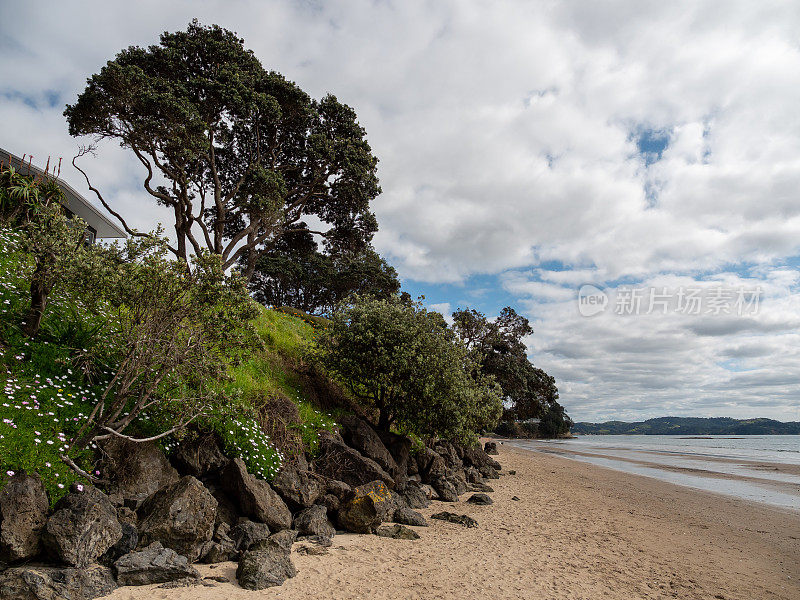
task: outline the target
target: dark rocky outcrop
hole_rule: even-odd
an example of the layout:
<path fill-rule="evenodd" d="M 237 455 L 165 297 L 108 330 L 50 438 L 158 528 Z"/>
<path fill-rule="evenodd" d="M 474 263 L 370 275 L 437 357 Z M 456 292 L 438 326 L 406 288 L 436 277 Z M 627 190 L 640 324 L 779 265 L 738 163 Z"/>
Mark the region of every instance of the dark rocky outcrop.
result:
<path fill-rule="evenodd" d="M 364 420 L 352 415 L 346 415 L 339 418 L 343 440 L 348 445 L 357 450 L 364 456 L 376 462 L 379 466 L 393 477 L 397 475 L 399 471 L 398 465 L 375 430 Z"/>
<path fill-rule="evenodd" d="M 415 531 L 401 524 L 394 524 L 396 525 L 382 526 L 377 528 L 375 534 L 382 537 L 387 537 L 396 539 L 417 540 L 420 536 Z"/>
<path fill-rule="evenodd" d="M 272 482 L 272 486 L 291 508 L 298 510 L 307 508 L 315 504 L 320 497 L 324 494 L 326 489 L 324 484 L 310 472 L 301 470 L 296 465 L 289 465 L 280 472 Z"/>
<path fill-rule="evenodd" d="M 108 492 L 111 497 L 119 497 L 135 508 L 148 497 L 163 487 L 179 480 L 178 473 L 154 442 L 138 443 L 114 437 L 102 442 L 101 449 L 103 456 L 102 468 L 104 473 L 109 473 L 112 479 Z"/>
<path fill-rule="evenodd" d="M 396 523 L 407 525 L 425 527 L 429 525 L 422 514 L 416 511 L 406 507 L 402 507 L 395 510 L 392 520 Z"/>
<path fill-rule="evenodd" d="M 429 518 L 447 521 L 453 523 L 459 524 L 469 528 L 479 526 L 476 520 L 466 515 L 460 515 L 450 512 L 445 511 L 434 514 Z"/>
<path fill-rule="evenodd" d="M 294 520 L 294 527 L 300 535 L 308 536 L 331 537 L 335 536 L 335 529 L 328 519 L 326 506 L 314 505 L 302 511 Z"/>
<path fill-rule="evenodd" d="M 406 484 L 401 494 L 407 506 L 413 509 L 427 508 L 430 504 L 430 499 L 423 489 L 421 484 L 413 480 L 409 480 Z"/>
<path fill-rule="evenodd" d="M 13 568 L 0 572 L 0 598 L 11 600 L 90 600 L 110 594 L 117 588 L 111 569 L 97 565 L 86 568 L 35 566 L 33 565 Z"/>
<path fill-rule="evenodd" d="M 273 531 L 288 529 L 291 525 L 292 518 L 290 510 L 281 498 L 266 481 L 261 480 L 248 473 L 244 464 L 240 457 L 229 462 L 222 472 L 221 479 L 223 487 L 239 507 L 241 514 L 255 520 L 268 524 Z"/>
<path fill-rule="evenodd" d="M 484 452 L 488 455 L 498 455 L 499 453 L 497 447 L 497 443 L 492 441 L 487 441 L 484 445 Z"/>
<path fill-rule="evenodd" d="M 163 547 L 159 542 L 154 542 L 142 550 L 124 555 L 115 562 L 114 567 L 119 584 L 133 586 L 154 584 L 178 580 L 188 577 L 197 579 L 201 576 L 189 563 L 187 557 L 178 554 L 172 549 Z"/>
<path fill-rule="evenodd" d="M 43 484 L 38 474 L 28 474 L 21 472 L 11 477 L 0 491 L 0 561 L 15 562 L 29 559 L 38 555 L 41 550 L 40 534 L 46 523 L 49 506 L 48 498 Z"/>
<path fill-rule="evenodd" d="M 397 485 L 402 486 L 407 479 L 409 474 L 415 474 L 418 470 L 416 462 L 411 455 L 412 443 L 410 439 L 406 436 L 390 432 L 378 432 L 382 441 L 394 460 L 397 466 L 397 472 L 393 474 Z M 413 464 L 413 473 L 409 473 L 409 467 Z"/>
<path fill-rule="evenodd" d="M 479 505 L 489 505 L 493 504 L 493 500 L 485 493 L 476 493 L 466 500 L 467 502 L 472 504 Z"/>
<path fill-rule="evenodd" d="M 138 545 L 139 539 L 138 531 L 136 527 L 127 522 L 121 522 L 122 536 L 118 542 L 111 547 L 107 553 L 107 558 L 112 561 L 135 550 Z M 105 565 L 105 558 L 103 561 Z"/>
<path fill-rule="evenodd" d="M 235 543 L 229 534 L 231 530 L 230 526 L 225 523 L 219 523 L 216 527 L 212 541 L 206 543 L 203 548 L 201 555 L 201 562 L 209 564 L 224 562 L 233 559 L 237 554 Z"/>
<path fill-rule="evenodd" d="M 484 483 L 470 483 L 468 487 L 470 487 L 468 491 L 483 492 L 494 492 L 494 489 L 490 486 Z"/>
<path fill-rule="evenodd" d="M 42 533 L 42 542 L 49 555 L 60 562 L 70 566 L 82 568 L 95 561 L 122 538 L 123 533 L 114 507 L 107 496 L 92 486 L 74 485 L 71 492 L 59 500 Z"/>
<path fill-rule="evenodd" d="M 295 540 L 296 532 L 289 530 L 285 530 L 271 536 L 266 540 L 259 542 L 243 554 L 237 569 L 236 576 L 241 587 L 251 590 L 259 590 L 280 585 L 287 579 L 296 576 L 296 570 L 290 559 L 291 547 Z"/>
<path fill-rule="evenodd" d="M 218 437 L 214 434 L 201 434 L 189 441 L 181 443 L 175 451 L 172 457 L 173 462 L 182 474 L 191 475 L 201 480 L 218 475 L 221 470 L 225 467 L 229 460 L 222 451 Z"/>
<path fill-rule="evenodd" d="M 145 501 L 139 509 L 139 530 L 142 545 L 148 546 L 154 542 L 160 542 L 164 547 L 173 549 L 193 562 L 200 557 L 205 543 L 211 540 L 214 530 L 217 501 L 196 477 L 186 476 L 178 481 L 159 490 Z"/>
<path fill-rule="evenodd" d="M 420 475 L 425 482 L 429 481 L 433 478 L 444 474 L 446 467 L 444 460 L 440 455 L 430 448 L 424 447 L 416 453 L 416 458 Z"/>
<path fill-rule="evenodd" d="M 239 523 L 230 530 L 229 536 L 233 540 L 235 549 L 238 551 L 243 552 L 249 549 L 257 543 L 269 538 L 271 534 L 269 526 L 263 523 L 254 522 L 248 519 L 242 519 Z"/>
<path fill-rule="evenodd" d="M 394 478 L 382 468 L 373 460 L 364 456 L 354 449 L 346 445 L 336 436 L 325 431 L 321 431 L 319 440 L 321 454 L 313 463 L 314 471 L 328 478 L 342 481 L 353 487 L 377 480 L 381 480 L 389 486 L 394 487 Z"/>

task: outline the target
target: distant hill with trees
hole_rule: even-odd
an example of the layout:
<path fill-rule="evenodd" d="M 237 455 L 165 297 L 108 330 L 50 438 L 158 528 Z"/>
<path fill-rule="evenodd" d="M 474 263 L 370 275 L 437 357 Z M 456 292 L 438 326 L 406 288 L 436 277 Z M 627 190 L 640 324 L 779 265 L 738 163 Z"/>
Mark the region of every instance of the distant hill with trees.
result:
<path fill-rule="evenodd" d="M 782 422 L 765 418 L 739 420 L 726 417 L 709 418 L 695 417 L 659 417 L 640 422 L 609 421 L 602 423 L 578 422 L 572 428 L 572 433 L 579 434 L 637 435 L 800 435 L 800 422 Z"/>

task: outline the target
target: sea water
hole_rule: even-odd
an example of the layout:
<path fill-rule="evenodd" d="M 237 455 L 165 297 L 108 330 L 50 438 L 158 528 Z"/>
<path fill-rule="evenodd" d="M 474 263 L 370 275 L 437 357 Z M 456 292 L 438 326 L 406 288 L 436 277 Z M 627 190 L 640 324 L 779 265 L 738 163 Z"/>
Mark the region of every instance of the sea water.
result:
<path fill-rule="evenodd" d="M 737 497 L 747 500 L 800 511 L 800 435 L 737 436 L 733 435 L 708 436 L 630 435 L 587 435 L 565 440 L 515 440 L 509 443 L 526 449 L 550 453 L 614 469 L 655 478 L 677 484 Z"/>

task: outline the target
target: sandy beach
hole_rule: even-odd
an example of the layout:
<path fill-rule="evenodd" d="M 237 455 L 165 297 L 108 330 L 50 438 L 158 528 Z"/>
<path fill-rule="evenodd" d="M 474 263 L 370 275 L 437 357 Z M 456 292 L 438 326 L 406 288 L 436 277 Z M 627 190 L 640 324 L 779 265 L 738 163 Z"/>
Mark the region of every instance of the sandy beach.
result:
<path fill-rule="evenodd" d="M 121 588 L 108 598 L 115 600 L 213 600 L 269 598 L 294 599 L 458 599 L 465 598 L 571 600 L 662 598 L 746 600 L 800 599 L 800 512 L 767 507 L 550 455 L 500 446 L 501 479 L 492 481 L 494 506 L 434 502 L 424 515 L 445 510 L 471 515 L 480 525 L 472 529 L 432 519 L 428 528 L 416 528 L 422 539 L 410 541 L 355 535 L 337 535 L 328 554 L 319 557 L 298 554 L 302 544 L 294 544 L 293 557 L 299 576 L 278 587 L 259 592 L 246 591 L 235 585 L 235 563 L 198 567 L 203 574 L 227 576 L 232 583 L 168 590 L 153 586 Z"/>

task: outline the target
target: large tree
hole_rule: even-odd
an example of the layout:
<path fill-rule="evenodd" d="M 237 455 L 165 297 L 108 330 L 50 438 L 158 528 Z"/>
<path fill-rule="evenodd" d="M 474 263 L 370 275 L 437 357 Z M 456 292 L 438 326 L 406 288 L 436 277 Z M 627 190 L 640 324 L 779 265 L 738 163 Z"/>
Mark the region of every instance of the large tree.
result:
<path fill-rule="evenodd" d="M 318 102 L 277 72 L 267 71 L 236 34 L 216 25 L 207 27 L 193 21 L 185 31 L 161 34 L 159 45 L 126 48 L 87 81 L 86 88 L 65 111 L 71 135 L 114 139 L 132 152 L 144 168 L 143 188 L 155 201 L 174 210 L 176 246 L 170 248 L 181 260 L 204 249 L 221 256 L 225 269 L 241 260 L 245 277 L 250 278 L 259 256 L 268 253 L 284 231 L 309 216 L 323 226 L 314 233 L 358 247 L 367 246 L 378 225 L 368 205 L 380 192 L 376 175 L 376 161 L 354 111 L 330 94 Z M 109 210 L 110 206 L 87 178 L 87 183 Z M 130 234 L 134 234 L 123 218 L 112 210 Z"/>
<path fill-rule="evenodd" d="M 552 432 L 559 434 L 569 429 L 571 422 L 558 401 L 559 396 L 554 378 L 531 363 L 528 358 L 524 337 L 533 333 L 529 321 L 510 307 L 505 307 L 496 319 L 490 320 L 474 309 L 462 309 L 453 313 L 454 328 L 470 350 L 481 373 L 493 376 L 502 388 L 503 395 L 509 406 L 507 412 L 513 418 L 521 420 L 538 417 L 548 424 L 541 430 L 548 435 Z"/>

